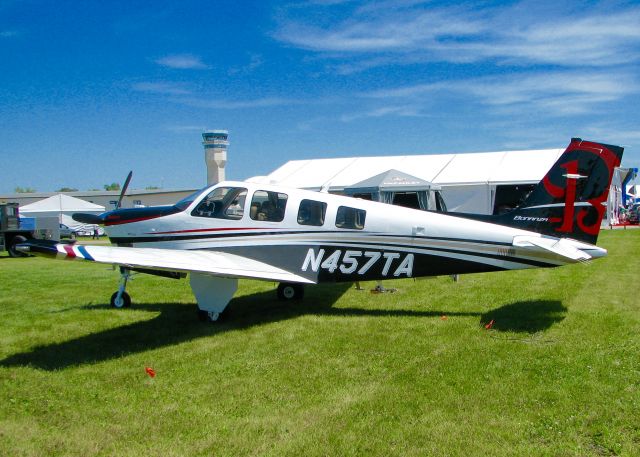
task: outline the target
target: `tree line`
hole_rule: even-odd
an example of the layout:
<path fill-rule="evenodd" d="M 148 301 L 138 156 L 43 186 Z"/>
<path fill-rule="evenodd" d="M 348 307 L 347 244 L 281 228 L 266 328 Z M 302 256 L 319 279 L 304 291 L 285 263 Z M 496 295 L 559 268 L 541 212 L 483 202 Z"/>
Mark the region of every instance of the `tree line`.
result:
<path fill-rule="evenodd" d="M 35 193 L 37 192 L 36 188 L 28 187 L 17 186 L 14 190 L 15 193 Z M 107 184 L 103 185 L 103 189 L 106 191 L 117 191 L 121 190 L 121 184 L 113 182 L 115 183 Z M 69 187 L 62 187 L 53 191 L 56 192 L 76 192 L 80 189 Z M 154 186 L 147 186 L 144 190 L 155 190 L 160 189 L 160 187 Z M 92 189 L 86 189 L 89 191 L 100 191 L 101 189 L 94 188 Z"/>

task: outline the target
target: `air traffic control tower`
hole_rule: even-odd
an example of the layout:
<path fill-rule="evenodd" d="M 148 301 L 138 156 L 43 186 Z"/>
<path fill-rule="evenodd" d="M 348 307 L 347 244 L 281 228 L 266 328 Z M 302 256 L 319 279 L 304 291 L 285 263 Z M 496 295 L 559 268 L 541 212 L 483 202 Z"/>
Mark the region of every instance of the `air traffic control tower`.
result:
<path fill-rule="evenodd" d="M 205 160 L 207 168 L 207 185 L 212 185 L 225 180 L 225 167 L 227 159 L 227 150 L 229 143 L 227 130 L 207 130 L 202 134 L 205 156 Z"/>

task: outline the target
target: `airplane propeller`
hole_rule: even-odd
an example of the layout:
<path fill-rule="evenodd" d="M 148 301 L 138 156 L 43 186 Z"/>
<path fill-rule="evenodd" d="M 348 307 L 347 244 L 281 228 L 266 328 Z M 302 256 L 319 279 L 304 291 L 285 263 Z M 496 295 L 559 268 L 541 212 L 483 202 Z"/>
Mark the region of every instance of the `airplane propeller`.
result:
<path fill-rule="evenodd" d="M 129 185 L 132 178 L 132 171 L 130 171 L 125 181 L 123 186 L 118 200 L 115 209 L 119 209 L 121 206 L 122 201 L 126 191 L 127 191 Z"/>
<path fill-rule="evenodd" d="M 110 212 L 108 211 L 98 215 L 94 214 L 86 213 L 76 213 L 72 214 L 72 217 L 75 221 L 87 224 L 103 225 L 105 221 L 106 215 Z M 132 178 L 132 171 L 130 171 L 127 176 L 123 185 L 115 208 L 116 210 L 120 208 L 122 203 L 123 198 L 128 188 Z"/>

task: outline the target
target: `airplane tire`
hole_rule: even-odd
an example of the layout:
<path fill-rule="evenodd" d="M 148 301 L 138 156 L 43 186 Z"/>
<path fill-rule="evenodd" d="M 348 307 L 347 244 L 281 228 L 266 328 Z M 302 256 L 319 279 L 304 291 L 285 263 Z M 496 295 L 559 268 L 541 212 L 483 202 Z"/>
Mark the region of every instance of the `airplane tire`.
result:
<path fill-rule="evenodd" d="M 277 295 L 278 299 L 285 301 L 294 300 L 301 300 L 304 295 L 304 288 L 301 284 L 285 283 L 279 283 L 277 291 Z"/>
<path fill-rule="evenodd" d="M 120 300 L 117 300 L 118 292 L 114 292 L 111 297 L 110 301 L 110 305 L 114 308 L 120 309 L 123 308 L 129 308 L 131 305 L 131 299 L 128 293 L 124 291 Z"/>
<path fill-rule="evenodd" d="M 16 235 L 11 241 L 10 245 L 8 246 L 7 250 L 10 256 L 14 258 L 19 257 L 27 257 L 28 255 L 24 253 L 17 250 L 16 245 L 26 242 L 28 239 L 21 235 Z"/>
<path fill-rule="evenodd" d="M 223 314 L 221 313 L 215 313 L 212 315 L 207 311 L 199 309 L 198 310 L 198 319 L 202 322 L 208 322 L 210 323 L 219 321 Z"/>

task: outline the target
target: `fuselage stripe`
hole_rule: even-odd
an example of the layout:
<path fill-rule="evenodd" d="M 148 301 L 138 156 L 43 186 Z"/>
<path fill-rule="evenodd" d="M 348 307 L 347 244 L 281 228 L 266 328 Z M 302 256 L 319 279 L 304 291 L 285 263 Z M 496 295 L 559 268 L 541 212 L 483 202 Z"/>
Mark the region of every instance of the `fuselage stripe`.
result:
<path fill-rule="evenodd" d="M 511 243 L 483 240 L 443 237 L 412 236 L 410 235 L 391 235 L 372 232 L 354 231 L 349 230 L 339 231 L 325 231 L 321 230 L 313 231 L 276 231 L 275 228 L 270 231 L 235 233 L 228 233 L 193 235 L 163 236 L 113 237 L 110 238 L 113 243 L 146 243 L 176 241 L 216 239 L 227 238 L 284 235 L 314 235 L 321 234 L 326 235 L 343 234 L 356 234 L 359 236 L 375 236 L 389 238 L 404 238 L 412 241 L 429 240 L 438 240 L 480 244 L 485 245 L 490 245 L 511 246 Z M 175 232 L 151 232 L 156 234 L 175 233 L 188 233 L 194 231 L 204 231 L 200 229 Z M 243 229 L 205 229 L 210 231 L 219 230 L 244 230 Z"/>
<path fill-rule="evenodd" d="M 197 232 L 225 232 L 245 230 L 284 230 L 286 229 L 269 228 L 265 228 L 239 227 L 235 228 L 229 227 L 231 228 L 218 228 L 196 229 L 179 230 L 173 231 L 151 232 L 146 232 L 147 235 L 166 234 L 196 233 Z M 252 232 L 249 232 L 248 235 L 252 234 Z M 283 233 L 281 232 L 275 232 L 278 233 Z"/>

